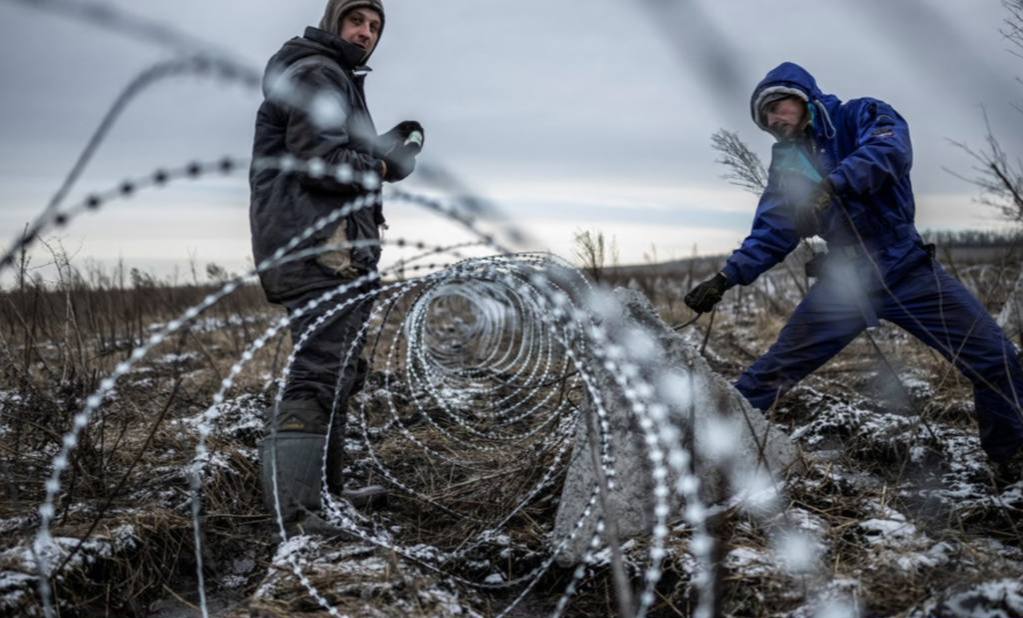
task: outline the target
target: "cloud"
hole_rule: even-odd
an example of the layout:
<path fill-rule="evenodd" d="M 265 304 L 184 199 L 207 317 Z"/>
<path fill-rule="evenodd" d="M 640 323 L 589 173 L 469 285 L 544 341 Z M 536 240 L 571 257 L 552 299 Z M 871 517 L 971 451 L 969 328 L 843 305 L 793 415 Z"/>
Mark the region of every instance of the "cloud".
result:
<path fill-rule="evenodd" d="M 968 168 L 970 161 L 946 142 L 947 137 L 979 143 L 985 130 L 977 103 L 987 104 L 995 127 L 1010 141 L 1020 118 L 1005 98 L 1023 91 L 1013 80 L 1023 65 L 1006 51 L 997 30 L 1004 15 L 999 3 L 945 3 L 909 27 L 905 18 L 885 20 L 886 9 L 852 3 L 767 3 L 751 0 L 699 4 L 706 28 L 687 30 L 644 9 L 645 4 L 598 0 L 585 3 L 524 0 L 514 3 L 388 0 L 388 27 L 367 82 L 369 103 L 381 131 L 404 118 L 420 118 L 427 127 L 427 156 L 448 167 L 508 209 L 508 216 L 565 252 L 574 229 L 599 226 L 618 237 L 624 261 L 639 261 L 651 242 L 687 252 L 695 240 L 708 251 L 726 250 L 747 231 L 756 200 L 726 185 L 709 145 L 710 135 L 721 126 L 738 131 L 766 161 L 771 140 L 752 126 L 747 113 L 748 91 L 764 72 L 782 60 L 805 61 L 826 88 L 845 98 L 869 95 L 889 100 L 910 120 L 915 142 L 914 184 L 919 192 L 920 227 L 988 227 L 979 207 L 968 206 L 971 188 L 942 170 Z M 38 208 L 55 189 L 116 94 L 143 67 L 167 56 L 167 50 L 8 3 L 0 3 L 0 135 L 0 175 L 20 181 L 0 183 L 0 202 L 8 212 L 1 231 L 13 237 L 25 212 L 10 217 L 11 207 Z M 129 109 L 88 171 L 77 197 L 158 167 L 249 152 L 258 93 L 190 77 L 159 84 Z M 258 70 L 282 42 L 319 18 L 322 0 L 183 0 L 170 4 L 116 0 L 114 6 L 165 23 L 232 52 Z M 106 231 L 75 225 L 70 229 L 94 255 L 112 255 L 119 239 L 165 233 L 167 241 L 147 245 L 152 259 L 170 259 L 192 232 L 132 219 L 127 208 L 101 214 Z M 190 198 L 192 229 L 216 229 L 220 224 L 210 203 L 233 209 L 234 222 L 216 246 L 247 252 L 245 182 L 239 179 L 228 192 L 198 184 Z M 678 54 L 692 48 L 733 50 L 735 76 L 724 89 L 694 63 L 702 54 Z M 140 194 L 131 207 L 175 208 Z M 686 34 L 681 49 L 671 32 Z"/>

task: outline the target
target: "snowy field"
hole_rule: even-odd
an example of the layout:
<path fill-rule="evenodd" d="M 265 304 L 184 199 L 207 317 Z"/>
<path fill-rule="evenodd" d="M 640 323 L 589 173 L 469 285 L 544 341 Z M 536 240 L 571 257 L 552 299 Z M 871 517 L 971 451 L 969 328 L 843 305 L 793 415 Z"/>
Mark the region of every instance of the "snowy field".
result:
<path fill-rule="evenodd" d="M 348 415 L 345 478 L 350 487 L 388 486 L 387 499 L 357 505 L 337 499 L 328 516 L 360 532 L 340 539 L 298 535 L 280 543 L 276 522 L 259 505 L 257 442 L 290 346 L 287 337 L 271 339 L 234 378 L 221 403 L 210 405 L 245 348 L 275 322 L 277 314 L 254 293 L 222 315 L 205 317 L 157 346 L 107 392 L 74 449 L 55 501 L 49 571 L 54 601 L 63 615 L 93 615 L 99 611 L 159 616 L 194 616 L 200 603 L 196 570 L 193 472 L 201 461 L 200 532 L 207 611 L 219 616 L 325 614 L 398 616 L 497 615 L 527 616 L 552 613 L 562 601 L 566 616 L 616 612 L 611 551 L 599 549 L 581 571 L 552 564 L 554 519 L 566 467 L 573 456 L 573 429 L 590 397 L 579 377 L 568 375 L 565 352 L 540 329 L 522 328 L 521 308 L 493 301 L 468 307 L 449 297 L 421 315 L 408 297 L 378 305 L 370 379 Z M 784 398 L 768 418 L 799 445 L 804 469 L 782 478 L 776 497 L 780 505 L 767 517 L 734 500 L 711 505 L 721 608 L 727 616 L 1015 616 L 1023 610 L 1022 484 L 995 492 L 976 436 L 969 385 L 949 366 L 892 326 L 870 331 L 888 364 L 863 337 Z M 8 328 L 5 353 L 11 360 L 0 405 L 0 442 L 4 451 L 0 607 L 6 615 L 42 615 L 35 555 L 44 485 L 66 432 L 99 380 L 119 362 L 106 341 L 142 342 L 161 323 L 145 315 L 133 334 L 64 330 L 62 320 L 39 324 L 38 333 L 71 335 L 17 345 L 25 331 Z M 731 379 L 768 346 L 802 292 L 792 264 L 780 266 L 756 285 L 726 297 L 709 332 L 707 317 L 681 333 L 721 376 Z M 704 569 L 691 547 L 693 527 L 672 513 L 650 616 L 688 615 L 696 603 L 693 582 Z M 663 320 L 676 325 L 692 317 L 680 302 L 685 278 L 631 273 L 616 283 L 650 290 Z M 493 318 L 507 330 L 510 356 L 499 372 L 481 372 L 471 330 Z M 621 539 L 622 564 L 638 592 L 650 566 L 650 537 Z M 992 309 L 1005 298 L 1017 271 L 974 265 L 965 271 L 989 278 Z M 410 315 L 422 317 L 426 364 L 409 363 Z M 52 294 L 36 299 L 62 318 L 63 296 Z M 203 296 L 200 290 L 178 290 L 181 307 Z M 204 431 L 209 449 L 198 457 L 195 445 Z M 494 420 L 486 411 L 515 416 L 514 424 Z M 85 323 L 89 304 L 77 305 Z"/>

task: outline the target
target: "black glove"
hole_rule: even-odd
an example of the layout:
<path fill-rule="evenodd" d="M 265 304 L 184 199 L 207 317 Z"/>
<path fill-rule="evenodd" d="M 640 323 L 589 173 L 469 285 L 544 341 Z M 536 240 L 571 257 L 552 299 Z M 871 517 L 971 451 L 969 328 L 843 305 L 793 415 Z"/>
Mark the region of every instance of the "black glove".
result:
<path fill-rule="evenodd" d="M 385 155 L 404 145 L 415 146 L 416 154 L 422 149 L 425 139 L 425 131 L 422 125 L 416 121 L 403 121 L 378 138 L 378 146 L 377 150 L 380 155 Z"/>
<path fill-rule="evenodd" d="M 832 182 L 828 179 L 823 179 L 813 190 L 805 202 L 797 205 L 794 215 L 794 222 L 797 233 L 800 238 L 808 238 L 820 234 L 821 221 L 832 204 L 835 197 L 835 191 Z"/>
<path fill-rule="evenodd" d="M 375 154 L 379 158 L 385 162 L 387 170 L 384 180 L 390 182 L 397 182 L 409 176 L 415 169 L 416 157 L 421 151 L 425 141 L 425 132 L 421 124 L 415 121 L 404 121 L 379 137 Z"/>
<path fill-rule="evenodd" d="M 722 273 L 718 273 L 712 278 L 699 284 L 686 295 L 684 301 L 690 308 L 698 313 L 706 313 L 712 310 L 717 303 L 721 300 L 724 294 L 731 286 L 729 282 Z"/>

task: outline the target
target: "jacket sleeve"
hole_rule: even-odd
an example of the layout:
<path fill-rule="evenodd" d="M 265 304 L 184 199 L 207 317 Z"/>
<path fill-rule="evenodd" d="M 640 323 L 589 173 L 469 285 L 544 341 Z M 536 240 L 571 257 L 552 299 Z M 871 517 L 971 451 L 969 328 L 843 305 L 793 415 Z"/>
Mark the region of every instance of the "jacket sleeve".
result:
<path fill-rule="evenodd" d="M 799 239 L 788 207 L 777 182 L 771 182 L 761 197 L 754 219 L 752 231 L 739 248 L 729 258 L 722 272 L 731 284 L 747 285 L 753 282 L 759 275 L 768 270 L 781 261 L 798 246 Z"/>
<path fill-rule="evenodd" d="M 309 94 L 302 98 L 307 104 L 299 106 L 289 106 L 285 140 L 287 152 L 304 161 L 319 158 L 329 167 L 328 172 L 319 178 L 302 175 L 302 184 L 328 191 L 350 192 L 354 189 L 353 182 L 341 182 L 333 174 L 333 167 L 348 164 L 356 174 L 370 171 L 381 172 L 381 161 L 365 152 L 371 148 L 370 143 L 360 144 L 361 148 L 356 148 L 356 137 L 351 134 L 347 120 L 352 108 L 349 97 L 354 96 L 350 85 L 337 81 L 345 78 L 328 75 L 327 70 L 321 67 L 315 67 L 295 75 L 295 81 L 299 90 Z"/>
<path fill-rule="evenodd" d="M 912 166 L 912 149 L 908 124 L 892 107 L 881 101 L 870 99 L 862 99 L 848 104 L 859 104 L 855 114 L 856 149 L 843 159 L 829 177 L 838 194 L 868 195 L 876 192 L 887 184 L 907 174 Z"/>

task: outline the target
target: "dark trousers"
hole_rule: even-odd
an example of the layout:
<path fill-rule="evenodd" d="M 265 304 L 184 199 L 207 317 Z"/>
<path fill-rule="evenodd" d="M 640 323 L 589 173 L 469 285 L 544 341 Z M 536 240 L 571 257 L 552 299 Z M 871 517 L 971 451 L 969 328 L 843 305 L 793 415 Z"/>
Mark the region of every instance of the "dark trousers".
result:
<path fill-rule="evenodd" d="M 357 336 L 370 315 L 373 302 L 371 298 L 356 301 L 333 314 L 311 332 L 305 333 L 317 320 L 349 299 L 354 298 L 371 288 L 364 287 L 333 298 L 293 320 L 290 325 L 293 346 L 298 347 L 302 336 L 306 337 L 296 354 L 283 395 L 282 407 L 288 407 L 288 403 L 316 401 L 321 411 L 324 431 L 332 408 L 337 410 L 336 423 L 344 418 L 348 398 L 361 388 L 366 376 L 366 363 L 361 358 L 366 336 Z M 317 290 L 283 302 L 290 316 L 294 315 L 310 301 L 321 296 L 326 290 Z"/>
<path fill-rule="evenodd" d="M 903 328 L 950 360 L 973 383 L 976 414 L 982 447 L 994 461 L 1005 461 L 1023 446 L 1023 422 L 1020 405 L 1023 400 L 1023 372 L 1014 347 L 984 307 L 959 281 L 952 277 L 934 260 L 922 260 L 895 281 L 887 284 L 892 294 L 884 290 L 868 262 L 862 257 L 856 261 L 830 265 L 823 276 L 809 291 L 779 335 L 778 341 L 742 375 L 736 384 L 737 389 L 758 409 L 769 410 L 783 393 L 838 353 L 867 327 L 876 325 L 878 319 L 885 319 Z"/>

